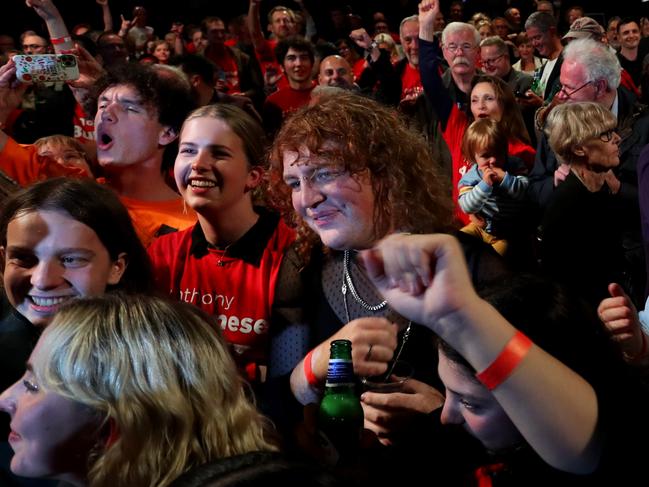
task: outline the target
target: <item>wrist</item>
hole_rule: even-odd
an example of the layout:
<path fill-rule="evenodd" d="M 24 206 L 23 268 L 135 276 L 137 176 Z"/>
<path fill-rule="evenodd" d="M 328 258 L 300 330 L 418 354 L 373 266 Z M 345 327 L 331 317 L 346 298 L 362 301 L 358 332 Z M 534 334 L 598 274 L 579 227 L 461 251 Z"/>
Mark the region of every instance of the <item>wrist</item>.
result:
<path fill-rule="evenodd" d="M 649 342 L 645 333 L 641 329 L 641 347 L 639 352 L 634 355 L 624 354 L 625 358 L 628 363 L 636 365 L 644 363 L 646 361 L 649 350 Z"/>
<path fill-rule="evenodd" d="M 481 372 L 476 374 L 477 379 L 491 392 L 505 382 L 521 363 L 527 355 L 533 344 L 529 338 L 518 330 L 514 335 L 506 344 L 494 361 L 485 369 Z"/>
<path fill-rule="evenodd" d="M 313 366 L 317 364 L 317 355 L 315 360 L 314 358 L 314 354 L 317 354 L 317 346 L 316 349 L 313 349 L 308 352 L 304 359 L 303 366 L 303 370 L 306 381 L 309 385 L 311 387 L 315 389 L 321 389 L 323 381 L 314 371 Z"/>
<path fill-rule="evenodd" d="M 57 37 L 52 37 L 51 36 L 50 41 L 54 46 L 72 42 L 72 39 L 70 35 L 66 34 L 65 35 Z"/>

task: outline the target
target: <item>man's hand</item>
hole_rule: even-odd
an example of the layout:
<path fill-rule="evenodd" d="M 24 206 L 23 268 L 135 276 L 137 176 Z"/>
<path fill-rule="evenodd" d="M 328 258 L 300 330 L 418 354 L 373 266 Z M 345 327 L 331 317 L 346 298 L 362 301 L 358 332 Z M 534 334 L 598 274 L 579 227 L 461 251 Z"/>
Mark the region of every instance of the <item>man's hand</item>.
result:
<path fill-rule="evenodd" d="M 570 165 L 563 163 L 561 163 L 554 173 L 554 186 L 556 187 L 562 182 L 563 182 L 570 172 Z"/>
<path fill-rule="evenodd" d="M 444 402 L 444 396 L 433 387 L 425 383 L 411 378 L 406 381 L 401 391 L 388 393 L 370 392 L 364 392 L 361 396 L 362 405 L 364 413 L 364 428 L 373 432 L 381 443 L 387 446 L 393 444 L 393 440 L 420 415 L 425 415 L 442 406 Z"/>
<path fill-rule="evenodd" d="M 434 23 L 439 14 L 440 9 L 438 0 L 422 0 L 419 4 L 419 10 L 418 14 L 419 24 L 419 36 L 426 41 L 433 41 L 434 37 Z"/>

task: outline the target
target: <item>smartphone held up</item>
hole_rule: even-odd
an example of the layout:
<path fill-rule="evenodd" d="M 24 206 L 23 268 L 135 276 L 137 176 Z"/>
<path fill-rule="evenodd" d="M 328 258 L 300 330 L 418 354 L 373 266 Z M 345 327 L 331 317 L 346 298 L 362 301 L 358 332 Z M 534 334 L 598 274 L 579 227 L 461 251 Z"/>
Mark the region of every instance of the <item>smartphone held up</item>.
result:
<path fill-rule="evenodd" d="M 27 54 L 25 55 L 16 55 L 13 57 L 16 67 L 16 75 L 17 79 L 25 83 L 51 82 L 60 81 L 69 81 L 79 79 L 79 70 L 77 56 L 70 54 Z"/>

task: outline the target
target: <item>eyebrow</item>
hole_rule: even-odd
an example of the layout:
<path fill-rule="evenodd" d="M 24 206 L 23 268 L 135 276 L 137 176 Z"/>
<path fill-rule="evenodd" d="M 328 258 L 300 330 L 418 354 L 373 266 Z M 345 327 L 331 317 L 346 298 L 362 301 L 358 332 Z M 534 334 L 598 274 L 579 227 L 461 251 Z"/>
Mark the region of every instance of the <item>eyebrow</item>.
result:
<path fill-rule="evenodd" d="M 66 247 L 57 250 L 56 254 L 62 254 L 74 252 L 81 252 L 89 254 L 94 256 L 95 252 L 90 249 L 79 247 Z M 7 253 L 12 252 L 29 252 L 33 253 L 33 248 L 16 245 L 8 245 L 6 248 Z"/>
<path fill-rule="evenodd" d="M 209 144 L 206 146 L 209 150 L 214 151 L 219 151 L 224 152 L 228 154 L 232 154 L 232 150 L 228 147 L 224 145 L 220 144 Z M 188 146 L 193 148 L 199 146 L 199 144 L 192 142 L 188 142 L 190 141 L 185 142 L 181 141 L 179 145 L 182 146 Z"/>
<path fill-rule="evenodd" d="M 142 107 L 143 107 L 143 103 L 141 100 L 137 99 L 126 98 L 118 96 L 117 99 L 118 102 L 124 104 L 129 104 L 136 105 Z M 109 101 L 110 99 L 104 94 L 102 94 L 99 98 L 100 101 Z"/>
<path fill-rule="evenodd" d="M 25 368 L 26 366 L 26 370 L 33 373 L 33 364 L 32 366 L 31 362 L 27 362 Z"/>
<path fill-rule="evenodd" d="M 473 401 L 478 402 L 484 401 L 484 398 L 477 396 L 456 391 L 449 387 L 445 385 L 445 387 L 447 390 L 455 395 L 465 399 L 468 399 Z"/>

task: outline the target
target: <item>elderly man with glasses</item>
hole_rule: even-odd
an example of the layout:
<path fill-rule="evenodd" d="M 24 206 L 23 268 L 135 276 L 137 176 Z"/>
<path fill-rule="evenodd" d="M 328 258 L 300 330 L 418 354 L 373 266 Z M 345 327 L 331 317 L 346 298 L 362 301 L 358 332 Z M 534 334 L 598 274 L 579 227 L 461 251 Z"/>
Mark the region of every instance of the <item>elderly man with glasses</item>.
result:
<path fill-rule="evenodd" d="M 628 220 L 637 222 L 632 228 L 625 228 L 627 258 L 630 268 L 639 270 L 644 268 L 642 250 L 640 246 L 638 188 L 637 164 L 640 151 L 649 141 L 649 113 L 631 92 L 620 86 L 621 66 L 615 54 L 611 52 L 605 44 L 591 39 L 580 39 L 570 42 L 563 52 L 563 62 L 560 73 L 560 88 L 545 114 L 558 104 L 588 101 L 595 102 L 610 110 L 617 120 L 616 130 L 622 139 L 619 146 L 620 164 L 608 174 L 607 183 L 612 193 L 618 194 L 624 202 L 626 215 L 638 215 Z M 530 175 L 529 196 L 544 210 L 552 199 L 555 188 L 564 181 L 570 170 L 569 164 L 560 163 L 548 144 L 547 137 L 543 134 L 539 143 L 534 167 Z M 644 276 L 635 276 L 644 286 Z"/>
<path fill-rule="evenodd" d="M 461 22 L 452 22 L 446 26 L 442 33 L 442 49 L 444 58 L 450 68 L 442 76 L 443 82 L 455 104 L 464 107 L 468 100 L 468 96 L 471 91 L 471 81 L 478 72 L 477 65 L 480 54 L 480 35 L 473 25 Z"/>
<path fill-rule="evenodd" d="M 49 43 L 46 39 L 32 31 L 27 31 L 22 34 L 21 39 L 21 48 L 24 54 L 44 54 L 50 52 L 50 47 Z"/>

